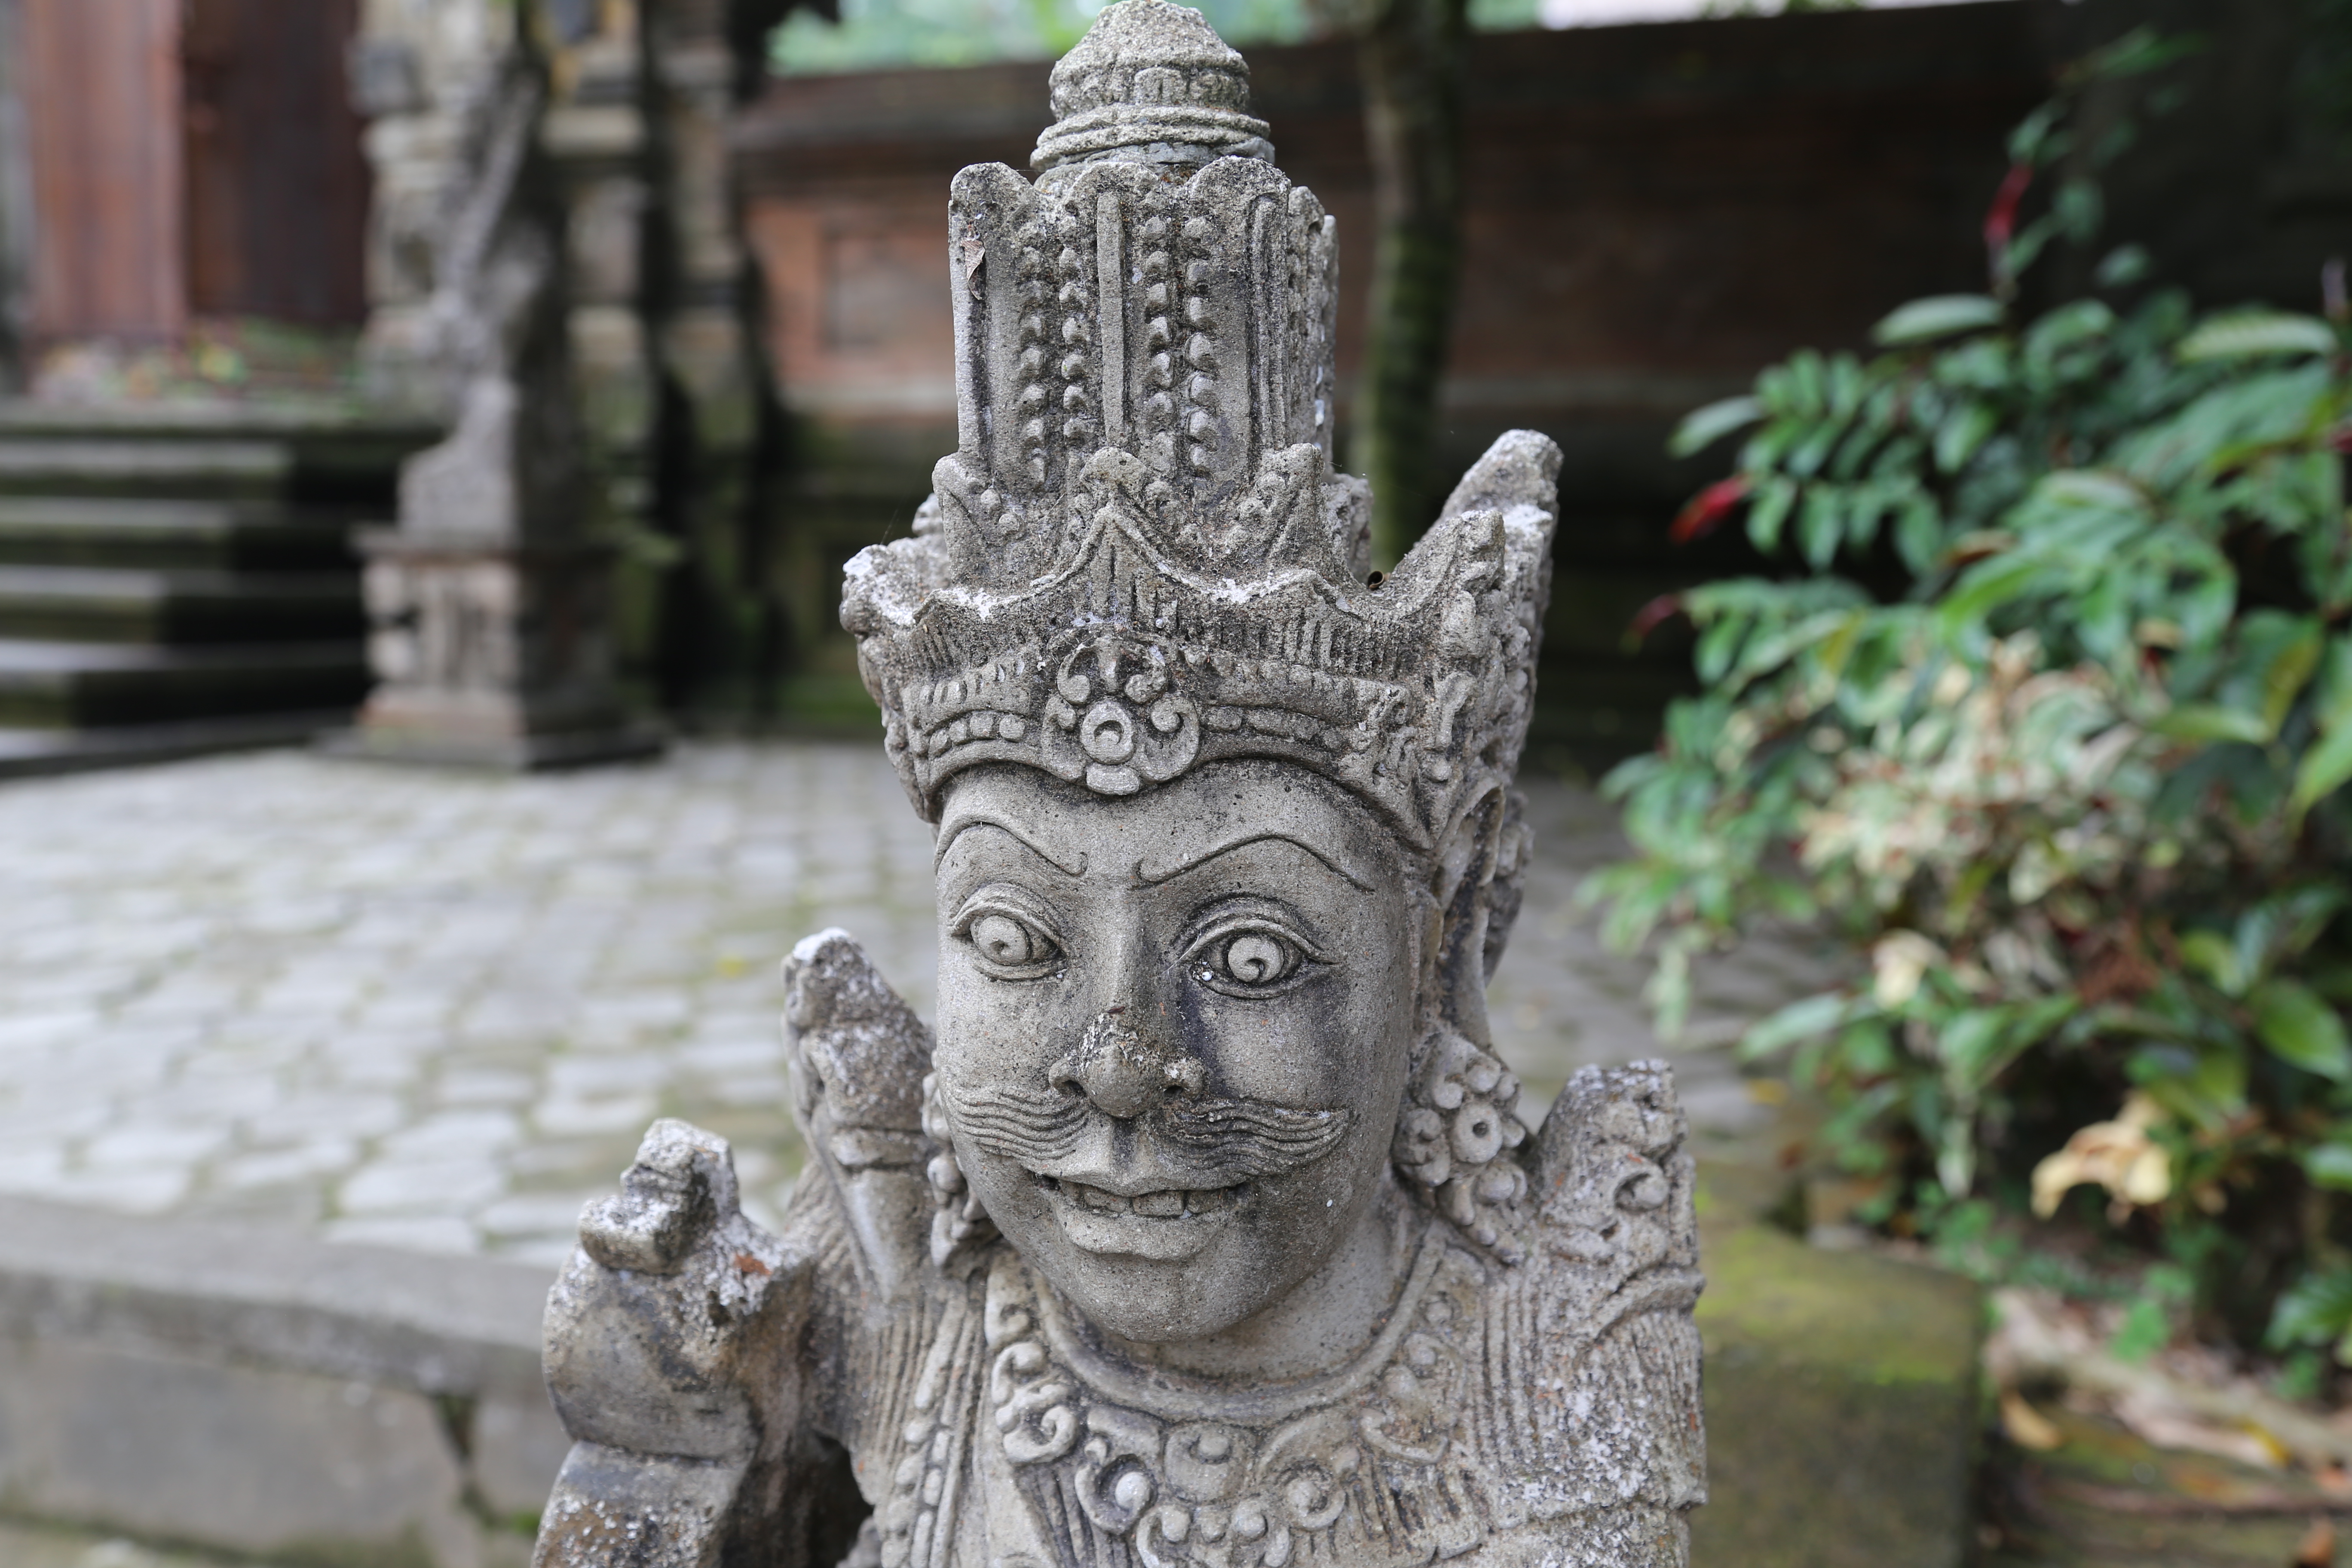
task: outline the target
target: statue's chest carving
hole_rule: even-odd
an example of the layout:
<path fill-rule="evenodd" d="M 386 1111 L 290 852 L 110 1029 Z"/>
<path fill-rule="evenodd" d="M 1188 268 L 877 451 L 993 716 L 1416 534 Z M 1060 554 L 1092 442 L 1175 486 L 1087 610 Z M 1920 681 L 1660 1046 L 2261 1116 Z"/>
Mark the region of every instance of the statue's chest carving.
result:
<path fill-rule="evenodd" d="M 959 1409 L 910 1409 L 898 1422 L 890 1494 L 877 1512 L 885 1566 L 966 1564 L 954 1544 L 976 1534 L 959 1507 L 987 1520 L 984 1568 L 1283 1568 L 1294 1563 L 1421 1563 L 1469 1551 L 1501 1520 L 1471 1426 L 1480 1395 L 1480 1299 L 1475 1268 L 1441 1245 L 1430 1245 L 1373 1346 L 1340 1371 L 1303 1388 L 1213 1394 L 1144 1383 L 1132 1372 L 1113 1371 L 1081 1345 L 1010 1248 L 992 1268 L 975 1337 L 968 1311 L 941 1323 L 943 1336 L 971 1342 L 985 1374 L 971 1378 Z"/>

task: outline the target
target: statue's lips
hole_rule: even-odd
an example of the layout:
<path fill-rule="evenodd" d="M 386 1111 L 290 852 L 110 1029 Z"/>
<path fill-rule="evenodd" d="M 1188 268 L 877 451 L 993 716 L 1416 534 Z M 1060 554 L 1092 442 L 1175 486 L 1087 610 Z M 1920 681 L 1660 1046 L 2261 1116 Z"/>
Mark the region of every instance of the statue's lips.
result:
<path fill-rule="evenodd" d="M 1207 1188 L 1160 1188 L 1123 1194 L 1099 1186 L 1038 1174 L 1035 1179 L 1066 1237 L 1081 1250 L 1099 1254 L 1136 1256 L 1158 1261 L 1180 1261 L 1202 1250 L 1250 1195 L 1250 1183 Z"/>

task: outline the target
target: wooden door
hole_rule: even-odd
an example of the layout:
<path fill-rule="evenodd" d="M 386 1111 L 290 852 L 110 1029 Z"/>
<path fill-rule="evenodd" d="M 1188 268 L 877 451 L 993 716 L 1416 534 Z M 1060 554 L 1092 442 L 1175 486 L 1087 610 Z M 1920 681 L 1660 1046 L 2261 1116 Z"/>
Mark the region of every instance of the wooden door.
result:
<path fill-rule="evenodd" d="M 344 60 L 357 21 L 357 0 L 187 0 L 184 37 L 188 291 L 194 314 L 257 317 L 321 326 L 358 324 L 364 318 L 363 244 L 369 196 L 359 121 L 349 101 Z"/>
<path fill-rule="evenodd" d="M 41 341 L 95 336 L 152 340 L 177 337 L 186 324 L 187 297 L 184 287 L 179 36 L 182 0 L 23 0 L 21 86 L 28 126 L 35 201 L 34 249 L 29 312 L 32 335 Z"/>

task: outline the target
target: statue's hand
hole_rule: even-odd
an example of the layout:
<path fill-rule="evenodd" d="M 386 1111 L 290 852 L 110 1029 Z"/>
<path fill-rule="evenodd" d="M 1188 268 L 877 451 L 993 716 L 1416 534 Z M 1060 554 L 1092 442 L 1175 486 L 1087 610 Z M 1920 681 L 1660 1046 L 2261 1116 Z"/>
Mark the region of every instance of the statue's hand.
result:
<path fill-rule="evenodd" d="M 761 1433 L 789 1430 L 798 1400 L 790 1352 L 807 1310 L 809 1269 L 782 1242 L 742 1215 L 727 1142 L 681 1121 L 663 1120 L 650 1129 L 617 1196 L 591 1205 L 582 1216 L 581 1245 L 551 1296 L 545 1324 L 546 1371 L 556 1405 L 573 1437 L 635 1453 L 705 1460 L 750 1461 L 761 1447 Z"/>
<path fill-rule="evenodd" d="M 590 1205 L 581 1215 L 581 1245 L 593 1258 L 608 1268 L 666 1276 L 677 1274 L 691 1252 L 719 1230 L 741 1218 L 730 1151 L 725 1141 L 677 1119 L 663 1119 L 650 1127 L 617 1195 Z"/>

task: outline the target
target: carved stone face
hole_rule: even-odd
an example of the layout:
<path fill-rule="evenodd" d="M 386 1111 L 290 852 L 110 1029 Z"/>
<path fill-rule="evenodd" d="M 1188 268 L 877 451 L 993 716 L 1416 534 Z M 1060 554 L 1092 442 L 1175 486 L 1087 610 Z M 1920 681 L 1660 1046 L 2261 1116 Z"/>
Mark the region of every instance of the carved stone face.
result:
<path fill-rule="evenodd" d="M 1325 1266 L 1383 1184 L 1414 1026 L 1413 902 L 1394 837 L 1342 789 L 1282 762 L 1242 760 L 1210 764 L 1139 797 L 1107 798 L 1023 767 L 986 766 L 956 778 L 940 816 L 937 872 L 940 940 L 936 1073 L 961 1169 L 1003 1234 L 1101 1330 L 1129 1340 L 1165 1343 L 1215 1334 L 1250 1317 Z"/>

